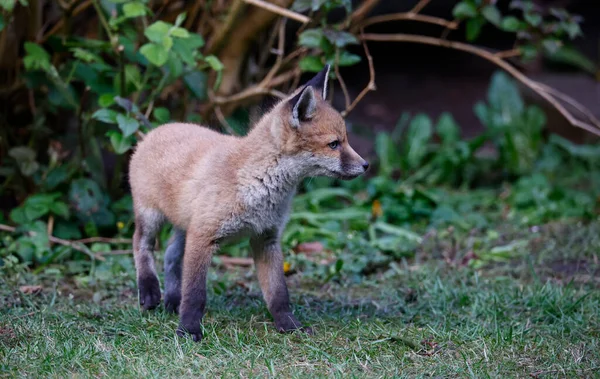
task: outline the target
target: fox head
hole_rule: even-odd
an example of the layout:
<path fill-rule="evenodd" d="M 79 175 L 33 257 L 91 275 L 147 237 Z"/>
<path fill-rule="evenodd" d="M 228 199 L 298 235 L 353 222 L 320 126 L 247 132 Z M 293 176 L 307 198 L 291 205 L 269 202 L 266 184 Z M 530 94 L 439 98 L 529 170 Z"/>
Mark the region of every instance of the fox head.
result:
<path fill-rule="evenodd" d="M 283 124 L 282 143 L 282 149 L 285 153 L 296 156 L 299 163 L 305 168 L 306 176 L 325 176 L 348 180 L 355 178 L 366 172 L 369 165 L 350 145 L 347 137 L 346 126 L 341 114 L 332 107 L 327 101 L 328 83 L 330 66 L 326 65 L 324 69 L 317 74 L 281 104 L 278 117 Z"/>

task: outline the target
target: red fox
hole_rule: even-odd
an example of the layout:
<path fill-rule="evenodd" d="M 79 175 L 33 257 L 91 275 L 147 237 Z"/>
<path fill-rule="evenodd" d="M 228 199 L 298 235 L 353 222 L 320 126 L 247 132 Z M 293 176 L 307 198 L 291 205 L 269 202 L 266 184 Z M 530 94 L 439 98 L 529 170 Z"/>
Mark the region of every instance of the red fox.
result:
<path fill-rule="evenodd" d="M 151 130 L 137 146 L 131 160 L 129 174 L 135 218 L 133 245 L 140 305 L 146 310 L 157 308 L 162 298 L 153 256 L 155 236 L 166 220 L 173 225 L 174 231 L 165 253 L 164 266 L 165 280 L 164 303 L 166 310 L 179 314 L 179 325 L 176 331 L 179 336 L 190 335 L 195 342 L 202 339 L 201 323 L 206 306 L 206 276 L 212 257 L 222 242 L 239 237 L 248 237 L 262 293 L 278 332 L 304 331 L 313 334 L 311 328 L 304 328 L 292 312 L 284 275 L 280 236 L 287 222 L 292 198 L 301 179 L 313 176 L 325 176 L 349 180 L 365 173 L 369 165 L 349 144 L 344 119 L 326 100 L 330 66 L 326 66 L 309 81 L 277 104 L 252 127 L 246 136 L 240 137 L 222 134 L 199 125 L 183 123 L 168 123 Z"/>

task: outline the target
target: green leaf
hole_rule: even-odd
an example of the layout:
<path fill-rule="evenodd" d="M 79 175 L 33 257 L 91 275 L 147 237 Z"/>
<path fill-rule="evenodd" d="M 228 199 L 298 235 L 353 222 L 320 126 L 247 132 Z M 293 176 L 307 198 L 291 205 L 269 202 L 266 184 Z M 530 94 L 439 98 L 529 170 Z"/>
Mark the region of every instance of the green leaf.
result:
<path fill-rule="evenodd" d="M 323 32 L 324 36 L 333 44 L 338 47 L 343 47 L 350 44 L 357 44 L 359 43 L 356 37 L 348 32 L 335 30 L 336 29 L 325 29 Z"/>
<path fill-rule="evenodd" d="M 50 208 L 51 212 L 66 219 L 70 218 L 69 217 L 69 210 L 68 205 L 63 202 L 54 202 L 50 204 Z"/>
<path fill-rule="evenodd" d="M 187 88 L 191 91 L 193 96 L 197 99 L 202 101 L 207 99 L 207 81 L 208 77 L 205 71 L 193 71 L 183 76 L 183 80 Z"/>
<path fill-rule="evenodd" d="M 151 41 L 158 44 L 162 44 L 164 38 L 169 36 L 169 32 L 172 26 L 172 25 L 162 21 L 157 21 L 151 25 L 145 30 L 144 35 Z"/>
<path fill-rule="evenodd" d="M 123 11 L 124 15 L 128 18 L 133 18 L 146 15 L 146 9 L 145 5 L 141 2 L 137 1 L 132 1 L 134 2 L 129 2 L 123 5 Z"/>
<path fill-rule="evenodd" d="M 591 74 L 595 74 L 600 68 L 591 60 L 574 47 L 570 46 L 563 46 L 558 49 L 552 53 L 546 52 L 546 57 L 550 60 L 561 63 L 571 65 L 578 68 L 586 71 Z"/>
<path fill-rule="evenodd" d="M 572 22 L 566 22 L 561 25 L 566 32 L 572 40 L 578 36 L 582 35 L 582 31 L 580 26 L 578 23 Z"/>
<path fill-rule="evenodd" d="M 361 57 L 358 55 L 350 53 L 346 51 L 342 51 L 344 52 L 341 52 L 338 58 L 338 65 L 341 66 L 351 66 L 361 61 Z"/>
<path fill-rule="evenodd" d="M 527 23 L 532 26 L 537 27 L 542 24 L 542 18 L 541 14 L 528 12 L 524 14 L 524 18 Z"/>
<path fill-rule="evenodd" d="M 102 122 L 107 123 L 113 124 L 117 122 L 116 118 L 118 113 L 114 111 L 109 109 L 100 109 L 98 110 L 91 115 L 92 119 L 95 119 Z"/>
<path fill-rule="evenodd" d="M 304 12 L 308 10 L 316 11 L 320 9 L 328 0 L 295 0 L 292 6 L 292 10 L 296 11 L 297 12 Z"/>
<path fill-rule="evenodd" d="M 50 56 L 42 47 L 35 43 L 31 42 L 25 42 L 24 48 L 27 53 L 23 59 L 24 67 L 25 65 L 26 70 L 39 70 L 48 71 L 51 66 L 50 60 Z"/>
<path fill-rule="evenodd" d="M 509 17 L 505 17 L 502 21 L 501 28 L 506 31 L 513 32 L 520 30 L 521 23 L 519 19 L 513 16 L 507 16 Z"/>
<path fill-rule="evenodd" d="M 536 58 L 538 54 L 538 50 L 535 45 L 530 44 L 526 44 L 526 45 L 519 46 L 519 50 L 521 54 L 522 59 L 525 61 L 530 61 Z"/>
<path fill-rule="evenodd" d="M 377 134 L 375 141 L 375 149 L 379 162 L 379 175 L 384 176 L 389 176 L 393 171 L 395 167 L 399 166 L 400 157 L 397 151 L 397 147 L 396 146 L 391 138 L 388 133 L 381 132 Z"/>
<path fill-rule="evenodd" d="M 460 130 L 452 115 L 447 112 L 445 112 L 440 115 L 436 127 L 436 132 L 441 138 L 445 144 L 450 144 L 458 141 L 460 137 Z"/>
<path fill-rule="evenodd" d="M 524 103 L 515 81 L 510 78 L 509 75 L 502 71 L 496 71 L 492 76 L 490 86 L 488 90 L 488 99 L 492 107 L 500 113 L 506 123 L 509 118 L 514 117 L 524 111 Z"/>
<path fill-rule="evenodd" d="M 486 20 L 481 17 L 476 17 L 478 18 L 473 18 L 468 20 L 466 24 L 466 36 L 467 40 L 471 42 L 475 40 L 479 35 L 483 26 L 485 25 L 485 21 Z"/>
<path fill-rule="evenodd" d="M 421 113 L 416 115 L 410 123 L 408 133 L 406 139 L 407 152 L 406 157 L 409 167 L 413 169 L 418 167 L 421 163 L 427 152 L 427 145 L 432 135 L 432 123 L 430 117 Z"/>
<path fill-rule="evenodd" d="M 562 45 L 562 43 L 560 40 L 551 38 L 547 38 L 542 41 L 542 45 L 546 51 L 550 54 L 553 54 L 557 52 Z"/>
<path fill-rule="evenodd" d="M 177 16 L 175 23 L 175 27 L 179 27 L 185 20 L 187 16 L 187 12 L 183 12 Z"/>
<path fill-rule="evenodd" d="M 321 42 L 324 36 L 322 29 L 313 28 L 315 29 L 308 29 L 301 33 L 298 40 L 298 45 L 312 48 L 320 48 Z"/>
<path fill-rule="evenodd" d="M 118 154 L 123 154 L 131 148 L 132 144 L 130 139 L 125 137 L 119 132 L 115 130 L 111 130 L 105 134 L 109 137 L 114 150 Z"/>
<path fill-rule="evenodd" d="M 318 72 L 322 70 L 324 66 L 324 64 L 319 57 L 315 56 L 307 56 L 300 60 L 298 64 L 300 69 L 303 71 L 308 72 Z"/>
<path fill-rule="evenodd" d="M 475 6 L 470 2 L 466 1 L 462 1 L 456 5 L 452 11 L 454 18 L 459 19 L 463 19 L 475 17 L 477 14 L 477 10 Z"/>
<path fill-rule="evenodd" d="M 492 24 L 496 26 L 499 26 L 501 22 L 502 18 L 502 16 L 499 10 L 493 5 L 486 5 L 482 10 L 482 14 L 486 20 L 487 20 Z"/>
<path fill-rule="evenodd" d="M 104 63 L 102 59 L 97 55 L 89 51 L 82 48 L 77 47 L 69 49 L 73 53 L 74 57 L 84 62 L 89 63 L 95 62 Z"/>
<path fill-rule="evenodd" d="M 150 61 L 153 65 L 160 67 L 164 65 L 167 61 L 169 52 L 163 45 L 155 43 L 147 43 L 140 48 L 140 53 Z"/>
<path fill-rule="evenodd" d="M 186 29 L 179 27 L 173 27 L 170 31 L 170 35 L 174 37 L 186 39 L 187 37 L 188 39 L 190 35 L 189 33 Z"/>
<path fill-rule="evenodd" d="M 6 22 L 2 14 L 0 14 L 0 32 L 5 28 L 6 24 Z"/>
<path fill-rule="evenodd" d="M 204 58 L 204 59 L 214 71 L 219 71 L 223 70 L 224 66 L 221 62 L 217 57 L 213 55 L 209 55 Z"/>
<path fill-rule="evenodd" d="M 126 137 L 133 135 L 139 128 L 139 123 L 136 119 L 126 115 L 122 114 L 118 114 L 116 118 L 119 127 L 123 133 L 123 136 Z"/>
<path fill-rule="evenodd" d="M 164 107 L 158 107 L 154 109 L 153 114 L 155 119 L 160 123 L 167 123 L 170 119 L 170 113 L 168 109 Z"/>
<path fill-rule="evenodd" d="M 181 39 L 183 38 L 178 38 L 174 40 L 173 51 L 178 54 L 185 63 L 191 66 L 194 66 L 198 57 L 202 57 L 198 49 L 204 46 L 204 39 L 200 35 L 191 33 L 189 38 Z"/>

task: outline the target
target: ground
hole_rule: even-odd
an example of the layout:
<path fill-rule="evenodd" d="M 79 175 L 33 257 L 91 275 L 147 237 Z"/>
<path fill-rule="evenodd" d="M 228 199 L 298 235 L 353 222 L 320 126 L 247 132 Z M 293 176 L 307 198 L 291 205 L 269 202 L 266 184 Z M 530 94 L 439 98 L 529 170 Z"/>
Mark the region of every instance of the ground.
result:
<path fill-rule="evenodd" d="M 507 261 L 472 267 L 454 259 L 430 259 L 439 254 L 440 244 L 425 242 L 413 258 L 401 260 L 358 281 L 340 276 L 325 283 L 301 272 L 291 273 L 287 278 L 296 313 L 301 321 L 313 327 L 315 335 L 277 333 L 261 298 L 252 267 L 240 267 L 224 271 L 217 266 L 212 273 L 204 341 L 197 343 L 176 336 L 177 317 L 166 313 L 162 308 L 144 314 L 138 307 L 133 271 L 116 273 L 108 278 L 89 281 L 43 275 L 32 277 L 25 273 L 2 279 L 0 318 L 0 377 L 40 375 L 50 377 L 80 376 L 141 377 L 221 376 L 226 377 L 499 377 L 592 377 L 600 375 L 600 263 L 600 222 L 578 223 L 561 222 L 544 225 L 528 233 L 527 254 Z"/>

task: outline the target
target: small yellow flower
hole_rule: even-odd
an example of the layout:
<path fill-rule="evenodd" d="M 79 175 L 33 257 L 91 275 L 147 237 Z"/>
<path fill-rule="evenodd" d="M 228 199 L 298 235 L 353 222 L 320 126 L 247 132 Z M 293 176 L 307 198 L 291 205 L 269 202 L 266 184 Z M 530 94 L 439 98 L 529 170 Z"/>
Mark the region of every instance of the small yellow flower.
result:
<path fill-rule="evenodd" d="M 383 214 L 383 210 L 380 201 L 376 199 L 376 200 L 373 201 L 372 208 L 372 214 L 373 218 L 375 218 L 379 217 Z"/>
<path fill-rule="evenodd" d="M 124 228 L 125 225 L 124 224 L 122 221 L 118 221 L 120 222 L 117 222 L 117 226 L 119 230 Z"/>
<path fill-rule="evenodd" d="M 284 261 L 283 266 L 284 273 L 288 273 L 291 269 L 291 264 L 289 262 L 285 262 Z"/>

